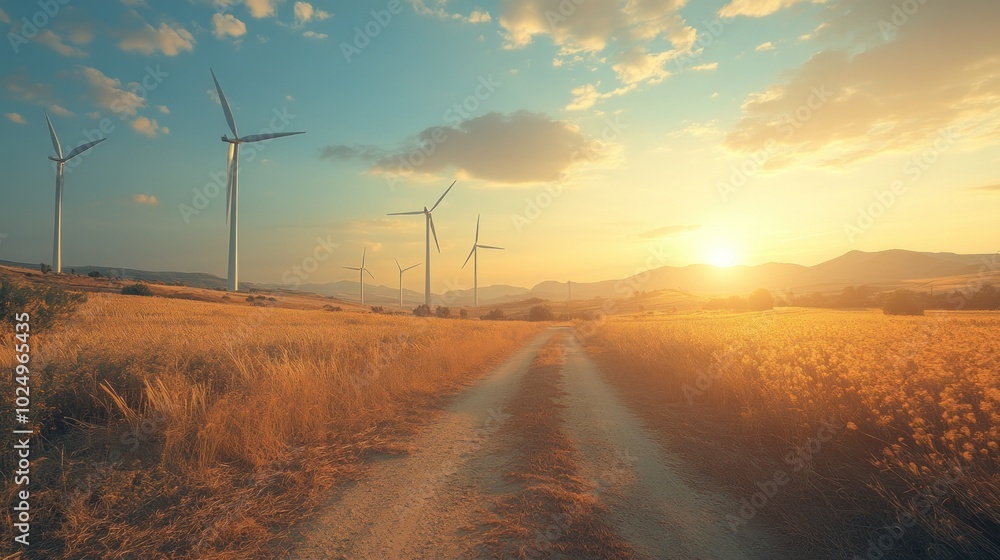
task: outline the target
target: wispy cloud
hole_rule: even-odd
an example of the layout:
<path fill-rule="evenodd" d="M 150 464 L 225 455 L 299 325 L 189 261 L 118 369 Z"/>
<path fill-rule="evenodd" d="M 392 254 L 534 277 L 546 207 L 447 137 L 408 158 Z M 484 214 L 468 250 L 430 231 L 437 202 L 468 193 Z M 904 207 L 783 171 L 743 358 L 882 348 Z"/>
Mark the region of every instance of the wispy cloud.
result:
<path fill-rule="evenodd" d="M 154 119 L 142 116 L 140 116 L 132 121 L 130 124 L 133 129 L 138 133 L 151 138 L 157 137 L 157 136 L 169 134 L 170 131 L 168 127 L 162 126 Z"/>
<path fill-rule="evenodd" d="M 160 23 L 159 27 L 155 28 L 136 15 L 142 21 L 141 25 L 137 28 L 124 32 L 118 44 L 119 48 L 127 52 L 137 52 L 148 55 L 159 52 L 167 56 L 175 56 L 185 51 L 190 52 L 194 50 L 195 40 L 194 36 L 182 26 L 177 24 Z"/>
<path fill-rule="evenodd" d="M 12 112 L 10 113 L 5 113 L 5 117 L 12 122 L 19 124 L 26 124 L 26 121 L 23 116 L 18 113 Z"/>
<path fill-rule="evenodd" d="M 657 228 L 636 234 L 633 237 L 637 239 L 656 239 L 677 236 L 696 231 L 701 229 L 701 225 L 672 225 Z"/>
<path fill-rule="evenodd" d="M 136 204 L 154 206 L 159 204 L 158 200 L 155 196 L 151 195 L 141 194 L 135 194 L 129 199 Z"/>
<path fill-rule="evenodd" d="M 217 38 L 222 39 L 228 37 L 238 38 L 246 34 L 246 25 L 240 20 L 235 17 L 231 14 L 214 13 L 212 19 L 213 35 Z"/>

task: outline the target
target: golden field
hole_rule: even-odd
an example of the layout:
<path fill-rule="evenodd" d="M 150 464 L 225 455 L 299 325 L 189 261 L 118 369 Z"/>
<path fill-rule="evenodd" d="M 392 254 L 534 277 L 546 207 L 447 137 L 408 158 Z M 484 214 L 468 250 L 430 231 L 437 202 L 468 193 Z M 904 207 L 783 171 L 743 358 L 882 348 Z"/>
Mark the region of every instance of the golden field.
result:
<path fill-rule="evenodd" d="M 365 453 L 393 451 L 399 437 L 433 414 L 435 400 L 470 382 L 517 348 L 538 328 L 528 323 L 427 319 L 353 312 L 308 311 L 93 293 L 74 315 L 52 331 L 32 335 L 32 418 L 44 437 L 34 441 L 31 485 L 34 511 L 33 548 L 48 557 L 160 557 L 242 558 L 272 556 L 290 524 L 307 514 L 328 487 L 355 472 Z M 11 350 L 0 353 L 0 366 L 11 372 L 15 364 Z M 0 344 L 13 349 L 12 328 L 4 324 Z M 3 446 L 9 448 L 9 419 L 3 419 Z M 10 376 L 4 376 L 3 392 L 13 394 Z M 4 496 L 12 499 L 13 485 L 5 478 Z"/>
<path fill-rule="evenodd" d="M 725 412 L 728 429 L 766 454 L 803 447 L 824 423 L 839 426 L 829 450 L 818 450 L 809 460 L 809 475 L 819 480 L 829 476 L 854 512 L 869 510 L 875 502 L 884 508 L 887 522 L 915 519 L 920 528 L 960 555 L 972 551 L 998 553 L 996 535 L 1000 522 L 1000 313 L 930 313 L 924 317 L 893 317 L 874 311 L 787 310 L 759 313 L 614 317 L 589 330 L 591 347 L 603 350 L 629 374 L 618 375 L 617 386 L 632 384 L 637 391 L 660 396 L 660 404 L 673 403 L 681 415 L 697 416 L 701 411 Z M 822 465 L 833 460 L 858 468 L 824 473 Z"/>

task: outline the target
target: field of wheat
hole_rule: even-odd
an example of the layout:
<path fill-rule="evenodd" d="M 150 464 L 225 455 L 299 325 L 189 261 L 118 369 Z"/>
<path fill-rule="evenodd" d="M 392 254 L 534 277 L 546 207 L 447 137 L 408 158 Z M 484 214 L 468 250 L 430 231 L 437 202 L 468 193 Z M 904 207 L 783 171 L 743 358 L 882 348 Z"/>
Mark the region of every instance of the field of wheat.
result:
<path fill-rule="evenodd" d="M 765 313 L 644 316 L 608 319 L 596 331 L 593 342 L 610 351 L 621 364 L 650 381 L 649 389 L 689 405 L 693 414 L 701 407 L 725 410 L 735 418 L 735 428 L 748 437 L 786 447 L 808 440 L 822 423 L 843 427 L 846 442 L 836 451 L 875 468 L 876 475 L 842 485 L 878 495 L 900 521 L 916 520 L 922 528 L 960 552 L 983 546 L 990 553 L 999 553 L 996 534 L 1000 524 L 1000 313 L 930 313 L 925 317 L 893 317 L 872 311 L 785 310 Z"/>
<path fill-rule="evenodd" d="M 311 311 L 242 306 L 106 294 L 93 294 L 63 325 L 32 337 L 32 416 L 43 437 L 36 441 L 32 486 L 38 537 L 32 548 L 48 557 L 268 557 L 289 526 L 318 502 L 324 490 L 352 473 L 366 452 L 385 451 L 393 445 L 393 435 L 418 425 L 437 399 L 471 381 L 519 347 L 537 327 L 523 322 L 447 320 L 350 312 Z M 13 350 L 14 338 L 10 326 L 2 326 L 0 342 Z M 13 351 L 2 351 L 0 366 L 13 372 Z M 10 448 L 8 418 L 3 419 L 3 447 Z M 14 394 L 9 375 L 2 382 L 4 394 Z M 13 485 L 5 478 L 4 496 L 12 499 Z"/>

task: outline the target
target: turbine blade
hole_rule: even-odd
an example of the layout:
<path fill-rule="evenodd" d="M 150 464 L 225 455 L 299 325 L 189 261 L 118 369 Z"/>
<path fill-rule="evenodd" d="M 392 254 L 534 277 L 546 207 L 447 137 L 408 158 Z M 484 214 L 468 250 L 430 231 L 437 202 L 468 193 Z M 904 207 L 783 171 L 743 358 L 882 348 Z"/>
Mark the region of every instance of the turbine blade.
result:
<path fill-rule="evenodd" d="M 233 115 L 230 106 L 218 81 L 214 73 L 214 70 L 210 69 L 213 79 L 215 85 L 220 99 L 220 103 L 223 108 L 227 122 L 235 138 L 239 137 Z"/>
<path fill-rule="evenodd" d="M 407 215 L 421 215 L 425 213 L 422 211 L 414 211 L 412 212 L 406 212 L 392 213 L 386 214 L 390 216 Z"/>
<path fill-rule="evenodd" d="M 303 134 L 306 132 L 283 132 L 281 133 L 268 133 L 251 135 L 238 139 L 242 142 L 256 142 L 276 138 Z"/>
<path fill-rule="evenodd" d="M 227 163 L 227 180 L 226 187 L 227 191 L 226 208 L 226 223 L 229 223 L 232 204 L 232 183 L 234 175 L 235 157 L 235 146 L 234 142 L 229 144 Z"/>
<path fill-rule="evenodd" d="M 477 246 L 473 244 L 473 247 L 462 266 L 463 270 L 469 260 L 477 250 Z"/>
<path fill-rule="evenodd" d="M 375 278 L 370 271 L 366 268 L 365 268 L 362 270 L 366 273 L 374 280 Z"/>
<path fill-rule="evenodd" d="M 399 270 L 401 272 L 403 271 L 402 267 L 399 264 L 397 259 L 395 258 L 393 259 Z"/>
<path fill-rule="evenodd" d="M 47 113 L 45 110 L 45 115 L 48 126 L 53 147 L 56 153 L 56 155 L 59 159 L 63 158 L 61 147 L 57 137 L 56 133 Z"/>
<path fill-rule="evenodd" d="M 432 234 L 439 253 L 440 253 L 440 248 L 432 216 L 433 215 L 427 214 L 427 218 L 429 222 Z"/>
<path fill-rule="evenodd" d="M 350 267 L 344 266 L 341 268 L 352 270 L 361 270 L 360 268 L 354 267 Z"/>
<path fill-rule="evenodd" d="M 433 211 L 440 203 L 448 193 L 453 187 L 457 180 L 451 184 L 445 192 L 441 196 L 430 210 L 431 211 Z"/>
<path fill-rule="evenodd" d="M 421 265 L 423 263 L 418 263 L 416 264 L 411 266 L 403 269 L 402 270 L 401 272 L 404 272 L 408 270 L 416 267 Z"/>
<path fill-rule="evenodd" d="M 474 244 L 478 242 L 478 238 L 480 226 L 480 215 L 477 215 L 477 224 L 476 229 L 475 240 Z"/>
<path fill-rule="evenodd" d="M 487 249 L 506 250 L 504 248 L 500 247 L 485 245 L 480 244 L 475 246 L 478 246 L 476 247 Z"/>
<path fill-rule="evenodd" d="M 102 137 L 101 139 L 80 145 L 73 149 L 64 159 L 64 161 L 68 161 L 96 145 L 107 139 Z"/>
<path fill-rule="evenodd" d="M 361 268 L 364 269 L 366 256 L 367 247 L 365 246 L 363 251 L 363 255 Z"/>

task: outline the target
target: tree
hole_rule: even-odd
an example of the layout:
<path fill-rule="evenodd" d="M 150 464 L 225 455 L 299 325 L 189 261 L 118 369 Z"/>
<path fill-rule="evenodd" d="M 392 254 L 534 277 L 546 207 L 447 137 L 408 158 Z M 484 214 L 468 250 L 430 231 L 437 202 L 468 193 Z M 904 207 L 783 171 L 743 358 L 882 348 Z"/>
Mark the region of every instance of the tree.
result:
<path fill-rule="evenodd" d="M 893 292 L 887 297 L 883 307 L 883 312 L 888 315 L 924 315 L 924 309 L 919 303 L 915 293 L 909 290 L 901 289 Z"/>
<path fill-rule="evenodd" d="M 462 308 L 459 313 L 460 318 L 465 319 L 469 318 L 468 317 L 468 310 L 464 308 Z"/>
<path fill-rule="evenodd" d="M 537 305 L 539 306 L 534 306 L 529 309 L 528 318 L 529 321 L 551 321 L 555 320 L 555 316 L 551 308 L 547 305 Z"/>
<path fill-rule="evenodd" d="M 754 291 L 747 299 L 750 310 L 756 311 L 771 310 L 774 306 L 774 299 L 771 293 L 767 289 L 761 288 Z"/>
<path fill-rule="evenodd" d="M 436 312 L 436 316 L 440 318 L 451 318 L 451 313 L 450 308 L 443 306 L 438 306 Z"/>
<path fill-rule="evenodd" d="M 497 308 L 488 312 L 481 317 L 482 320 L 505 320 L 505 315 L 502 309 Z"/>
<path fill-rule="evenodd" d="M 420 317 L 427 317 L 431 316 L 431 310 L 429 306 L 425 304 L 421 304 L 412 310 L 414 315 Z"/>
<path fill-rule="evenodd" d="M 40 263 L 40 271 L 41 271 L 43 275 L 48 273 L 52 271 L 51 266 L 50 266 L 44 263 Z"/>
<path fill-rule="evenodd" d="M 154 295 L 149 286 L 144 283 L 139 282 L 122 288 L 121 294 L 126 295 L 150 296 Z"/>

